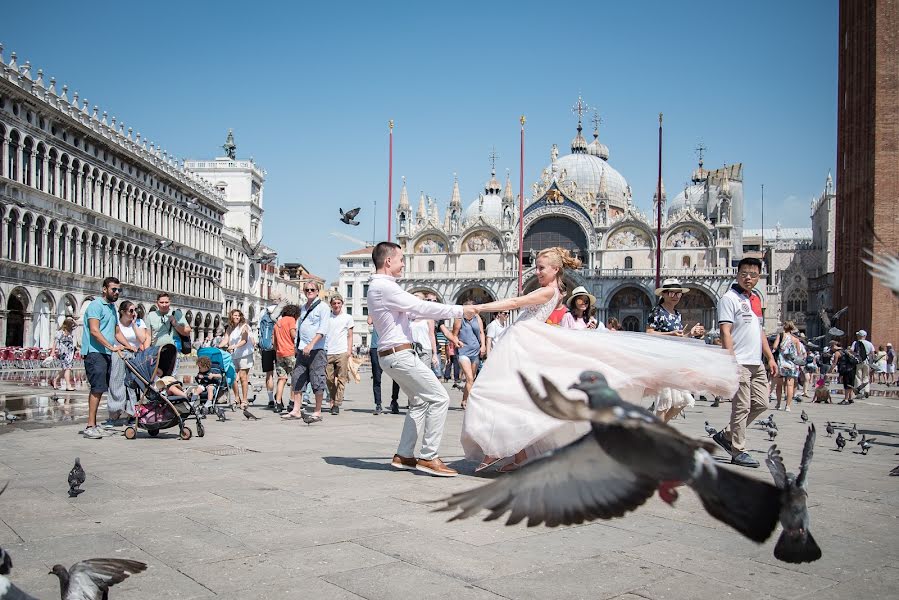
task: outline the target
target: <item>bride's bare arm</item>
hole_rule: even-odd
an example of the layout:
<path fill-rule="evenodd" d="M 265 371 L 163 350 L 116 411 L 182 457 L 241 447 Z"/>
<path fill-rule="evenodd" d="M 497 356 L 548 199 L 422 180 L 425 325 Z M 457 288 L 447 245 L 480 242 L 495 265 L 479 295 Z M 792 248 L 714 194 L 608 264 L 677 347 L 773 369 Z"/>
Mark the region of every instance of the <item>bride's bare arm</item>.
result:
<path fill-rule="evenodd" d="M 507 310 L 516 310 L 528 306 L 532 306 L 546 303 L 552 298 L 554 291 L 553 287 L 547 286 L 538 288 L 538 289 L 526 295 L 504 300 L 497 301 L 476 305 L 478 312 L 497 312 Z"/>

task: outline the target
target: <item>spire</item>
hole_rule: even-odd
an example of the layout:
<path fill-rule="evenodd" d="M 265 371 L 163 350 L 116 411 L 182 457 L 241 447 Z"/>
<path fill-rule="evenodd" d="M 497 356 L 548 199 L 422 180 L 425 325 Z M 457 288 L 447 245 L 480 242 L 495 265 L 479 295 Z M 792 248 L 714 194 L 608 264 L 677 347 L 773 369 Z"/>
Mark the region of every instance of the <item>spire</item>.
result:
<path fill-rule="evenodd" d="M 833 178 L 829 169 L 828 173 L 825 186 L 825 195 L 834 195 L 834 191 Z"/>
<path fill-rule="evenodd" d="M 598 198 L 605 200 L 609 199 L 608 187 L 608 183 L 605 169 L 603 169 L 601 174 L 598 193 Z"/>
<path fill-rule="evenodd" d="M 698 168 L 693 172 L 692 179 L 693 183 L 698 183 L 704 181 L 708 178 L 708 171 L 704 169 L 704 153 L 708 148 L 700 141 L 696 148 L 694 149 L 698 157 Z"/>
<path fill-rule="evenodd" d="M 514 201 L 514 199 L 512 187 L 509 170 L 507 168 L 507 177 L 503 194 L 503 200 L 508 201 Z"/>
<path fill-rule="evenodd" d="M 491 163 L 491 178 L 485 186 L 485 194 L 494 194 L 498 195 L 501 189 L 499 183 L 496 179 L 496 173 L 495 168 L 497 156 L 494 146 L 493 150 L 489 156 Z"/>
<path fill-rule="evenodd" d="M 436 200 L 435 202 L 429 198 L 431 211 L 431 218 L 435 224 L 439 223 L 439 213 Z"/>
<path fill-rule="evenodd" d="M 236 146 L 233 134 L 233 130 L 229 128 L 225 144 L 221 147 L 225 150 L 227 157 L 233 160 L 236 159 L 236 152 L 237 146 Z"/>
<path fill-rule="evenodd" d="M 410 207 L 407 189 L 406 186 L 406 181 L 404 176 L 402 176 L 402 186 L 398 208 L 401 209 L 409 209 Z"/>
<path fill-rule="evenodd" d="M 719 187 L 721 192 L 725 195 L 728 195 L 730 192 L 730 185 L 728 173 L 728 168 L 725 164 L 722 168 L 722 179 Z"/>
<path fill-rule="evenodd" d="M 582 134 L 582 119 L 584 112 L 590 110 L 579 94 L 577 102 L 572 108 L 572 112 L 578 115 L 577 133 L 571 144 L 571 149 L 572 153 L 579 154 L 587 153 L 587 143 Z"/>
<path fill-rule="evenodd" d="M 454 182 L 451 195 L 450 206 L 453 207 L 461 207 L 462 203 L 461 200 L 461 196 L 458 183 L 458 178 L 456 173 L 454 173 Z"/>
<path fill-rule="evenodd" d="M 425 201 L 425 196 L 422 190 L 420 196 L 418 208 L 416 217 L 423 220 L 427 218 L 427 215 Z"/>

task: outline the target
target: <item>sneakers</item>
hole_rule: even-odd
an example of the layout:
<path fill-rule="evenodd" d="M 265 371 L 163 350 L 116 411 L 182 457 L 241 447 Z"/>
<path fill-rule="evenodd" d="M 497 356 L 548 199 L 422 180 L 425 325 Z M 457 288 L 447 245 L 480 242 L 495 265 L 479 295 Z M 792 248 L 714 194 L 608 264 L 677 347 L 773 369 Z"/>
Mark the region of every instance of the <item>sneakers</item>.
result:
<path fill-rule="evenodd" d="M 712 436 L 713 441 L 723 448 L 727 452 L 733 456 L 733 447 L 730 441 L 725 436 L 723 429 Z"/>
<path fill-rule="evenodd" d="M 391 401 L 390 406 L 390 412 L 395 415 L 399 414 L 399 407 L 398 402 L 394 401 Z"/>
<path fill-rule="evenodd" d="M 339 406 L 340 405 L 332 405 L 330 409 L 330 414 L 333 415 L 338 415 L 340 411 Z"/>
<path fill-rule="evenodd" d="M 755 468 L 759 467 L 759 462 L 752 457 L 744 451 L 737 454 L 732 457 L 731 463 L 738 466 Z"/>
<path fill-rule="evenodd" d="M 457 475 L 457 471 L 445 465 L 439 457 L 436 457 L 430 460 L 418 459 L 415 469 L 419 471 L 427 473 L 434 476 L 443 477 L 453 477 Z"/>
<path fill-rule="evenodd" d="M 403 470 L 409 470 L 416 469 L 417 463 L 416 459 L 413 457 L 403 457 L 397 454 L 395 454 L 392 460 L 391 465 L 395 468 Z"/>
<path fill-rule="evenodd" d="M 785 406 L 783 410 L 786 412 L 791 412 L 791 407 L 787 406 Z"/>
<path fill-rule="evenodd" d="M 381 405 L 376 405 L 375 409 L 373 413 L 375 415 L 381 415 L 383 411 Z"/>
<path fill-rule="evenodd" d="M 96 426 L 92 427 L 87 427 L 81 432 L 83 436 L 89 439 L 102 439 L 105 435 L 102 429 Z"/>

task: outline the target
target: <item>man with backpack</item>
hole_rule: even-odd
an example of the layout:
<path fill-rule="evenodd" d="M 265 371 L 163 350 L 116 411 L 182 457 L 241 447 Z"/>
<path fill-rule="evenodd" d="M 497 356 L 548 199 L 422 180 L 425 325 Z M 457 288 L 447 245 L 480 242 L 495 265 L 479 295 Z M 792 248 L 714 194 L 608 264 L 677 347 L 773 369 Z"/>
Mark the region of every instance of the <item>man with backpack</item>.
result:
<path fill-rule="evenodd" d="M 856 340 L 853 345 L 852 349 L 858 360 L 858 364 L 855 375 L 855 393 L 860 396 L 864 393 L 865 398 L 869 395 L 868 391 L 863 391 L 870 382 L 870 372 L 873 361 L 874 353 L 874 345 L 866 339 L 868 333 L 864 330 L 860 330 L 856 332 Z"/>
<path fill-rule="evenodd" d="M 275 409 L 274 388 L 274 378 L 276 354 L 274 343 L 274 328 L 280 314 L 287 301 L 277 296 L 272 298 L 276 303 L 265 307 L 259 321 L 259 333 L 258 344 L 260 351 L 263 372 L 266 378 L 265 385 L 268 396 L 268 408 Z"/>
<path fill-rule="evenodd" d="M 831 348 L 832 356 L 831 366 L 828 372 L 836 370 L 839 376 L 839 379 L 843 386 L 844 398 L 839 404 L 846 405 L 854 403 L 853 397 L 856 372 L 858 361 L 855 355 L 847 349 L 842 349 L 837 342 L 832 342 Z"/>

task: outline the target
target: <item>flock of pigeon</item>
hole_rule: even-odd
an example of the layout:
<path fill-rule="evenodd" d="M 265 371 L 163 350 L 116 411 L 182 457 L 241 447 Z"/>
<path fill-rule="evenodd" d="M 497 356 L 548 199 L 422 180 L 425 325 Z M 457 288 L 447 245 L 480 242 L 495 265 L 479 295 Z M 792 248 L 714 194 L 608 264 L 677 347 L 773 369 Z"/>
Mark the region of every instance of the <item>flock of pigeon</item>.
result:
<path fill-rule="evenodd" d="M 671 505 L 678 497 L 677 487 L 684 485 L 694 489 L 707 513 L 759 544 L 768 539 L 779 521 L 784 528 L 774 548 L 774 557 L 788 563 L 812 562 L 823 556 L 809 529 L 807 478 L 816 439 L 815 425 L 810 423 L 797 475 L 786 471 L 778 445 L 771 445 L 766 459 L 774 484 L 720 466 L 712 456 L 715 446 L 711 441 L 689 438 L 641 407 L 624 401 L 607 383 L 602 373 L 586 371 L 572 387 L 585 393 L 589 402 L 569 399 L 549 380 L 543 376 L 544 395 L 522 374 L 521 380 L 536 407 L 556 419 L 591 422 L 591 432 L 568 445 L 558 449 L 489 484 L 445 498 L 439 511 L 459 510 L 450 520 L 469 518 L 483 509 L 488 509 L 487 522 L 509 513 L 506 525 L 514 525 L 526 519 L 529 527 L 545 523 L 548 527 L 621 517 L 645 503 L 657 491 L 661 499 Z M 758 423 L 764 425 L 772 441 L 778 433 L 773 416 Z M 717 432 L 706 422 L 706 432 L 711 436 Z M 802 421 L 808 423 L 808 415 L 803 412 Z"/>
<path fill-rule="evenodd" d="M 107 600 L 109 596 L 109 588 L 123 581 L 131 575 L 143 572 L 148 567 L 145 563 L 126 559 L 106 558 L 92 558 L 75 563 L 68 569 L 60 564 L 54 565 L 48 574 L 55 575 L 59 579 L 61 600 Z M 0 547 L 0 600 L 37 600 L 33 597 L 13 584 L 8 577 L 13 567 L 12 559 L 8 552 Z M 69 475 L 69 495 L 75 497 L 83 491 L 79 487 L 85 482 L 85 473 L 78 458 Z M 8 481 L 0 491 L 1 496 L 8 486 Z"/>

